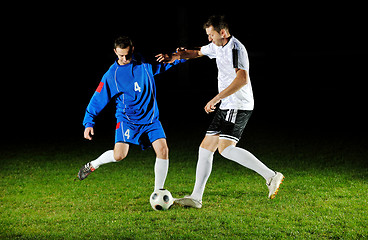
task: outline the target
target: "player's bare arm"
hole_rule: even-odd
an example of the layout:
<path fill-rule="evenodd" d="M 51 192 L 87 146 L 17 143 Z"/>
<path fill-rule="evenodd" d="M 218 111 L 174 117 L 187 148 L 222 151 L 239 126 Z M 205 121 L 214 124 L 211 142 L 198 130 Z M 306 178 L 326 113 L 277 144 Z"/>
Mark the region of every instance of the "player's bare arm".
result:
<path fill-rule="evenodd" d="M 206 113 L 210 113 L 214 111 L 216 108 L 216 104 L 218 104 L 222 99 L 227 97 L 233 94 L 238 91 L 244 86 L 248 83 L 247 74 L 246 70 L 236 68 L 236 72 L 237 76 L 229 86 L 218 94 L 212 99 L 208 102 L 204 108 L 206 112 Z"/>
<path fill-rule="evenodd" d="M 156 61 L 166 63 L 172 63 L 176 60 L 184 59 L 188 60 L 189 59 L 193 59 L 198 57 L 202 57 L 203 55 L 200 50 L 188 50 L 182 47 L 176 49 L 176 52 L 175 52 L 170 55 L 166 54 L 162 54 L 162 53 L 155 56 L 157 58 Z"/>
<path fill-rule="evenodd" d="M 184 48 L 178 48 L 175 54 L 180 56 L 181 59 L 193 59 L 198 57 L 202 57 L 203 55 L 200 50 L 188 50 Z"/>

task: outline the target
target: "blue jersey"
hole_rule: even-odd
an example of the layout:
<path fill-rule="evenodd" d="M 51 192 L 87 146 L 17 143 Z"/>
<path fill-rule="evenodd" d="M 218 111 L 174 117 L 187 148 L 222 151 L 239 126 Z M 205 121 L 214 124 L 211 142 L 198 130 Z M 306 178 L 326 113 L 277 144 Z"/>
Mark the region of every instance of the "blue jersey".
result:
<path fill-rule="evenodd" d="M 117 122 L 126 121 L 135 124 L 149 124 L 159 120 L 159 112 L 156 99 L 156 90 L 154 76 L 167 70 L 173 66 L 186 60 L 177 60 L 171 64 L 161 64 L 163 63 L 152 64 L 138 61 L 133 57 L 132 61 L 128 64 L 124 65 L 119 65 L 116 61 L 104 75 L 89 103 L 87 107 L 83 123 L 84 127 L 93 127 L 95 123 L 94 119 L 109 102 L 114 98 L 116 102 L 116 114 Z"/>

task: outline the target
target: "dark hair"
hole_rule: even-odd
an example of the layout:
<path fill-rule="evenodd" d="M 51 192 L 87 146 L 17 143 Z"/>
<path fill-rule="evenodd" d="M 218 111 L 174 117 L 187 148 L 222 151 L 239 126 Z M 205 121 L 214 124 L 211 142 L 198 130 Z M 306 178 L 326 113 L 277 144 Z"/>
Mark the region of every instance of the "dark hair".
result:
<path fill-rule="evenodd" d="M 229 30 L 228 24 L 224 15 L 212 15 L 203 26 L 204 30 L 205 28 L 209 28 L 211 26 L 213 26 L 214 30 L 220 33 L 221 29 Z"/>
<path fill-rule="evenodd" d="M 133 47 L 133 43 L 131 39 L 129 37 L 125 36 L 120 36 L 122 37 L 118 37 L 114 42 L 114 49 L 118 48 L 118 47 L 122 49 L 124 49 L 128 47 Z"/>

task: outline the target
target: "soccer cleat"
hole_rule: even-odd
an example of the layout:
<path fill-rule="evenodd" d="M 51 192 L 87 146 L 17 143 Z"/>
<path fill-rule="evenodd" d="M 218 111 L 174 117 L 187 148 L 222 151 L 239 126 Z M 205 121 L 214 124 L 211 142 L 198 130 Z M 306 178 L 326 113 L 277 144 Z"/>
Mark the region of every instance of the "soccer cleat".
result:
<path fill-rule="evenodd" d="M 276 172 L 276 175 L 270 178 L 269 182 L 267 183 L 266 184 L 269 189 L 269 193 L 268 198 L 273 199 L 274 199 L 276 195 L 278 192 L 280 185 L 284 179 L 284 177 L 282 173 Z"/>
<path fill-rule="evenodd" d="M 201 201 L 194 199 L 190 196 L 186 196 L 183 198 L 175 199 L 174 204 L 185 207 L 191 207 L 199 209 L 202 208 L 202 201 Z"/>
<path fill-rule="evenodd" d="M 83 166 L 81 166 L 83 167 L 79 170 L 78 175 L 79 180 L 83 180 L 88 177 L 88 175 L 94 171 L 95 171 L 95 169 L 91 164 L 89 161 L 88 163 Z"/>

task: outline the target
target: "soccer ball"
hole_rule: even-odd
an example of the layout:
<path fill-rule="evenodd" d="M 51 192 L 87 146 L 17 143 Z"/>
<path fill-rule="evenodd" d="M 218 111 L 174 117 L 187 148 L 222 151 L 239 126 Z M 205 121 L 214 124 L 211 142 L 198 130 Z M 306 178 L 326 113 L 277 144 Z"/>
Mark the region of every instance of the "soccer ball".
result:
<path fill-rule="evenodd" d="M 168 210 L 173 204 L 174 200 L 171 194 L 168 190 L 164 189 L 160 189 L 153 192 L 150 197 L 150 203 L 153 209 L 156 210 Z"/>

